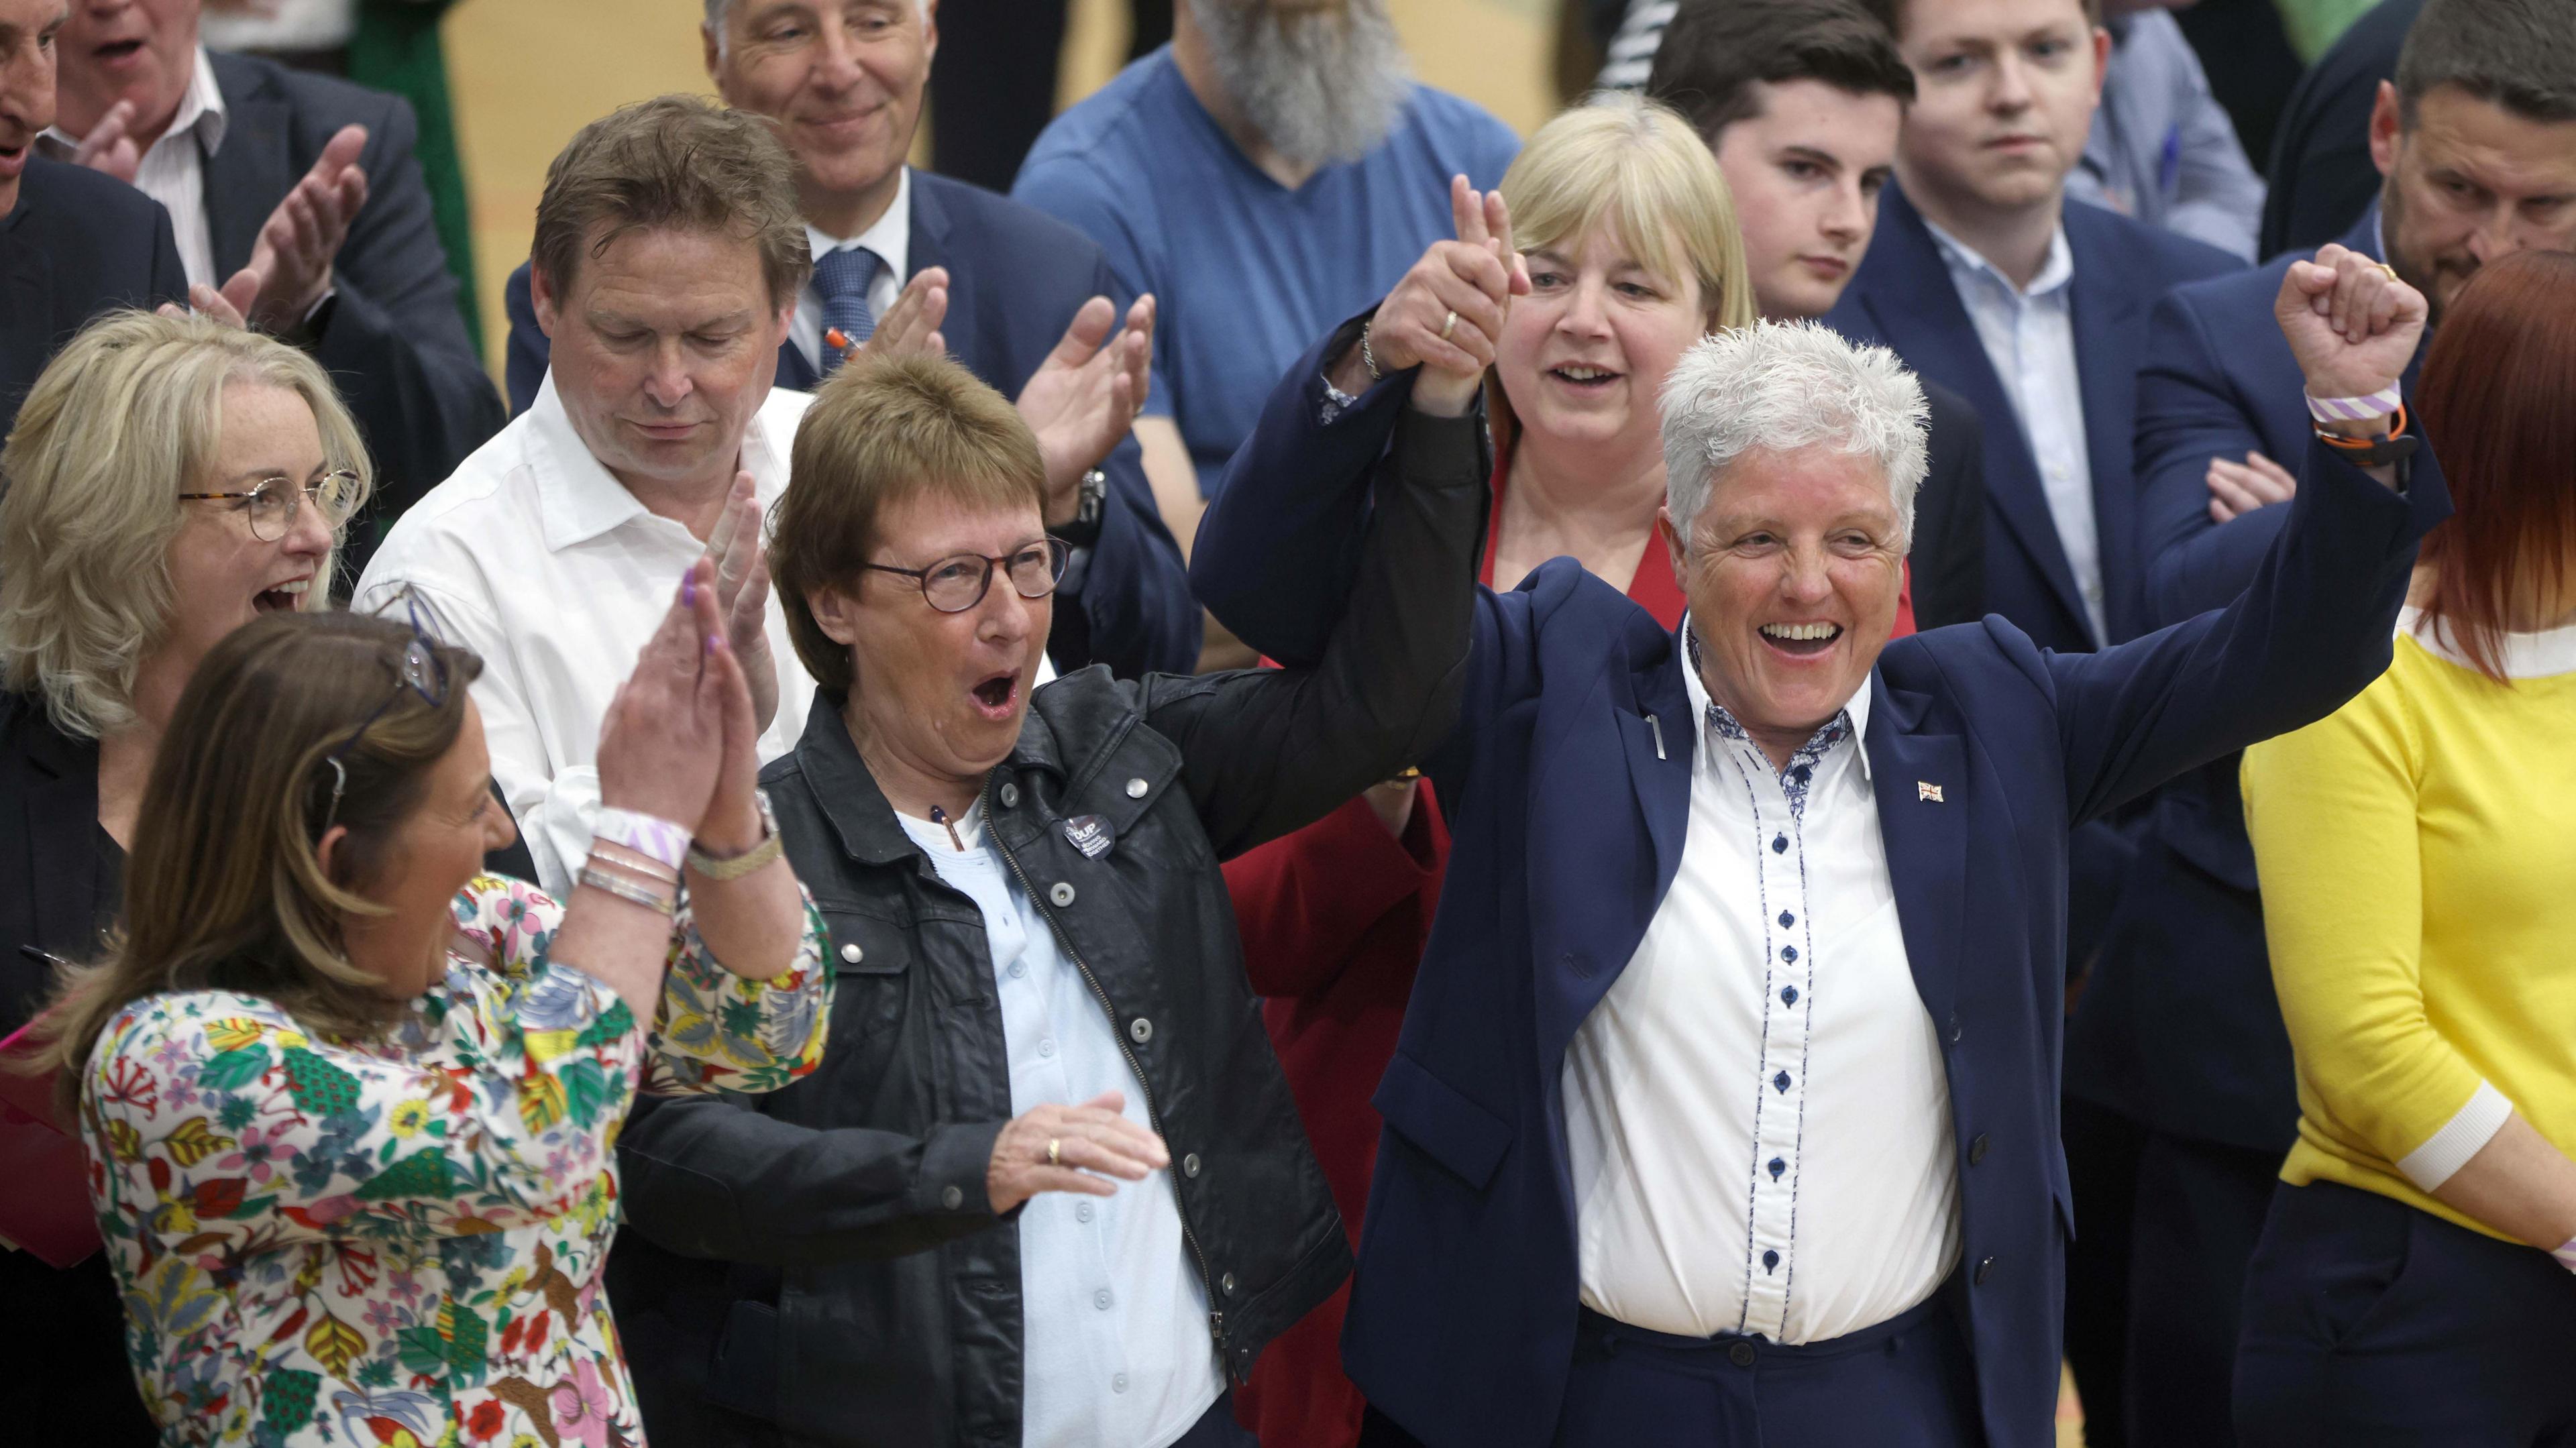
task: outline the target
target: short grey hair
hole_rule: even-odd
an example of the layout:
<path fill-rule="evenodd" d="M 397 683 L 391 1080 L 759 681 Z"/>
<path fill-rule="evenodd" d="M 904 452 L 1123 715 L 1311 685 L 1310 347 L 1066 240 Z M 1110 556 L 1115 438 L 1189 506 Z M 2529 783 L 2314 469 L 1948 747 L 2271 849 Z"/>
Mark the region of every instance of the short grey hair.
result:
<path fill-rule="evenodd" d="M 704 25 L 707 31 L 717 39 L 720 54 L 724 47 L 724 19 L 731 9 L 743 0 L 704 0 Z M 926 22 L 929 14 L 930 0 L 912 0 L 917 16 Z"/>
<path fill-rule="evenodd" d="M 1885 347 L 1855 345 L 1819 322 L 1757 320 L 1747 326 L 1715 332 L 1690 348 L 1670 371 L 1660 395 L 1661 431 L 1667 474 L 1667 507 L 1685 546 L 1718 474 L 1751 451 L 1786 451 L 1816 446 L 1873 458 L 1882 469 L 1900 525 L 1900 544 L 1911 549 L 1915 495 L 1927 471 L 1927 406 L 1919 380 Z"/>

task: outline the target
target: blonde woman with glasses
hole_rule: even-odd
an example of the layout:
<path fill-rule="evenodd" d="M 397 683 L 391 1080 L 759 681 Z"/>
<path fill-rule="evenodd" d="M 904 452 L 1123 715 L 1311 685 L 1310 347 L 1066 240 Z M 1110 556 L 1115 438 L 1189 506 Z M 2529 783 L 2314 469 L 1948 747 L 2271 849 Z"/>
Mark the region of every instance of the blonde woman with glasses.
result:
<path fill-rule="evenodd" d="M 318 364 L 297 349 L 235 326 L 135 312 L 99 319 L 54 357 L 24 401 L 0 465 L 0 833 L 0 1035 L 24 1025 L 49 984 L 53 958 L 87 956 L 117 912 L 144 791 L 179 695 L 206 652 L 238 627 L 265 614 L 325 609 L 345 525 L 368 494 L 371 469 L 357 429 Z M 99 1258 L 58 1272 L 25 1253 L 0 1250 L 0 1394 L 19 1421 L 75 1445 L 144 1444 L 154 1439 L 126 1366 L 115 1290 Z"/>

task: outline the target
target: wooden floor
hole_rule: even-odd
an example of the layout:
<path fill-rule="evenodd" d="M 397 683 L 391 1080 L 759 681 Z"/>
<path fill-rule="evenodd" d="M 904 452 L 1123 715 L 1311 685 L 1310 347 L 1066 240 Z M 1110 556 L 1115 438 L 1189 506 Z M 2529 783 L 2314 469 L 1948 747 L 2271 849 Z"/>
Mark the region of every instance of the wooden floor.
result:
<path fill-rule="evenodd" d="M 548 161 L 581 125 L 618 105 L 670 91 L 708 91 L 698 36 L 703 0 L 459 0 L 446 23 L 445 39 L 475 220 L 475 245 L 487 344 L 496 374 L 506 331 L 501 302 L 501 283 L 527 255 L 533 213 Z M 1525 135 L 1544 122 L 1555 106 L 1551 66 L 1558 0 L 1389 0 L 1422 80 L 1480 102 Z M 1111 77 L 1127 48 L 1124 0 L 1075 0 L 1058 88 L 1059 106 L 1078 99 Z M 2080 1422 L 2070 1389 L 2060 1415 L 2060 1448 L 2081 1448 Z"/>

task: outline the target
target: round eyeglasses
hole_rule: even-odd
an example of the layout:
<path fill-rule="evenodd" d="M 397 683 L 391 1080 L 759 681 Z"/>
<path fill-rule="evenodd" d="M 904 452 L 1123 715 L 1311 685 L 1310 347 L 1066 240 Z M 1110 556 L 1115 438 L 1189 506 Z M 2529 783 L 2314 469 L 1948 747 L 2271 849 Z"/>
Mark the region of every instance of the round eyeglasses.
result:
<path fill-rule="evenodd" d="M 301 486 L 282 476 L 261 479 L 248 490 L 182 493 L 177 496 L 184 501 L 232 500 L 236 508 L 247 514 L 253 534 L 263 541 L 281 541 L 293 526 L 302 503 L 309 498 L 329 528 L 336 530 L 352 515 L 360 495 L 360 477 L 354 470 L 335 470 Z"/>
<path fill-rule="evenodd" d="M 1013 588 L 1022 598 L 1034 600 L 1051 595 L 1067 567 L 1068 547 L 1063 541 L 1049 536 L 1001 556 L 963 554 L 941 559 L 920 570 L 875 564 L 860 565 L 866 570 L 887 572 L 916 580 L 929 606 L 943 613 L 961 613 L 974 608 L 985 598 L 996 570 L 1006 571 Z"/>

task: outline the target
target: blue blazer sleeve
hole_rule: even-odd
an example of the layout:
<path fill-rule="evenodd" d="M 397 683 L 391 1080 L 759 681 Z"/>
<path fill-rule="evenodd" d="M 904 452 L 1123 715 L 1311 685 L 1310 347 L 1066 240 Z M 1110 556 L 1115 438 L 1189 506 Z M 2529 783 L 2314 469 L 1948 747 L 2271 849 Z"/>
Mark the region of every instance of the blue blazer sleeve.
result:
<path fill-rule="evenodd" d="M 2281 512 L 2286 522 L 2246 589 L 2225 608 L 2091 654 L 2031 653 L 2054 697 L 2072 820 L 2095 819 L 2175 776 L 2260 740 L 2296 729 L 2328 715 L 2380 675 L 2391 657 L 2393 631 L 2421 536 L 2451 512 L 2438 471 L 2418 467 L 2405 496 L 2382 487 L 2320 442 L 2311 442 L 2298 494 Z"/>
<path fill-rule="evenodd" d="M 2290 509 L 2266 506 L 2222 524 L 2211 518 L 2206 476 L 2211 458 L 2242 459 L 2267 447 L 2253 419 L 2257 412 L 2236 392 L 2200 314 L 2181 294 L 2167 294 L 2154 308 L 2137 383 L 2136 457 L 2140 504 L 2140 546 L 2146 566 L 2146 609 L 2150 626 L 2166 625 L 2226 605 L 2246 588 L 2280 532 Z"/>
<path fill-rule="evenodd" d="M 510 413 L 514 416 L 527 410 L 533 403 L 550 363 L 550 341 L 539 325 L 533 309 L 530 263 L 523 262 L 505 282 L 505 309 L 508 321 L 505 369 Z"/>
<path fill-rule="evenodd" d="M 1356 318 L 1301 356 L 1273 390 L 1254 429 L 1233 456 L 1200 524 L 1188 576 L 1200 602 L 1245 643 L 1285 666 L 1310 666 L 1320 660 L 1357 572 L 1369 508 L 1369 480 L 1410 394 L 1411 372 L 1388 377 L 1328 419 L 1323 370 L 1356 337 Z"/>
<path fill-rule="evenodd" d="M 1174 539 L 1161 517 L 1142 468 L 1140 448 L 1132 435 L 1123 439 L 1101 466 L 1109 484 L 1098 535 L 1072 608 L 1059 611 L 1048 645 L 1060 671 L 1103 662 L 1120 678 L 1136 678 L 1148 673 L 1189 673 L 1196 667 L 1204 626 Z"/>

